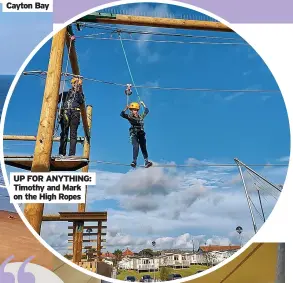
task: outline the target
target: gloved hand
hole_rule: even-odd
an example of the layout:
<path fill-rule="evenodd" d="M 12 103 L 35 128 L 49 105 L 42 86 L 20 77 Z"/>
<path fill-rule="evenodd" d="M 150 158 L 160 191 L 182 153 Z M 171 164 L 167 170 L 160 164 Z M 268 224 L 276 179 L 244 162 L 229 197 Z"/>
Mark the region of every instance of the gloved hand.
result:
<path fill-rule="evenodd" d="M 142 106 L 146 108 L 146 106 L 143 101 L 140 101 L 141 105 L 144 105 Z"/>

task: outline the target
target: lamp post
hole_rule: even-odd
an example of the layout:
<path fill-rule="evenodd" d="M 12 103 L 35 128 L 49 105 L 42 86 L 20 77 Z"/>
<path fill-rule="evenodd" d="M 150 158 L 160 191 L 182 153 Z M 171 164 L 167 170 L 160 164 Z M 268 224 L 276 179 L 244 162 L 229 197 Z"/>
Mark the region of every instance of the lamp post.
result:
<path fill-rule="evenodd" d="M 155 256 L 153 257 L 154 267 L 154 283 L 155 281 L 155 269 L 156 271 L 155 264 Z M 152 245 L 154 248 L 155 250 L 156 242 L 154 241 L 152 241 Z"/>
<path fill-rule="evenodd" d="M 240 246 L 242 247 L 242 241 L 241 234 L 243 230 L 244 229 L 240 226 L 238 226 L 237 228 L 236 226 L 236 231 L 239 235 Z"/>

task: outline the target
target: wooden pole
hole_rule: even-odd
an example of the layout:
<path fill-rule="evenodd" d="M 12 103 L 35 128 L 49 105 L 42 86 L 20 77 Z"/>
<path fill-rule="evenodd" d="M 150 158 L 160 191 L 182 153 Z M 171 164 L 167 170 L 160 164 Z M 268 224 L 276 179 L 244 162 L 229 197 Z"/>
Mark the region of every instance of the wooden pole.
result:
<path fill-rule="evenodd" d="M 66 30 L 66 28 L 64 28 L 53 37 L 47 76 L 42 107 L 38 131 L 31 171 L 34 172 L 50 172 L 50 163 L 52 150 L 52 146 L 58 101 L 63 59 Z M 28 221 L 36 232 L 40 234 L 44 205 L 45 204 L 25 204 L 24 214 Z"/>
<path fill-rule="evenodd" d="M 77 260 L 81 261 L 82 255 L 83 233 L 84 227 L 83 222 L 80 228 L 80 232 L 76 234 L 78 238 L 76 242 L 76 256 L 75 254 L 76 260 Z M 88 105 L 86 110 L 89 135 L 90 135 L 91 128 L 92 122 L 92 106 Z M 86 137 L 84 145 L 83 156 L 88 159 L 89 159 L 90 153 L 90 144 L 88 139 Z M 85 197 L 85 203 L 78 204 L 78 212 L 85 212 L 86 204 L 87 187 L 86 186 Z M 82 172 L 88 172 L 88 168 L 89 166 L 88 165 L 82 168 Z"/>
<path fill-rule="evenodd" d="M 70 36 L 67 33 L 66 40 L 66 44 L 68 49 L 69 55 L 72 71 L 74 75 L 80 75 L 80 73 L 77 56 L 75 45 L 75 42 L 71 40 Z M 89 128 L 87 120 L 87 116 L 86 111 L 85 104 L 83 104 L 80 106 L 81 112 L 81 114 L 83 125 L 84 130 L 86 138 L 89 138 L 90 136 L 89 132 Z M 69 53 L 69 49 L 70 47 L 70 51 Z"/>
<path fill-rule="evenodd" d="M 74 235 L 76 235 L 76 231 L 77 223 L 75 220 L 73 223 L 73 241 L 72 239 L 73 245 L 72 243 L 73 256 L 75 253 L 75 245 L 74 244 L 76 236 Z"/>
<path fill-rule="evenodd" d="M 175 19 L 167 18 L 151 17 L 137 16 L 113 14 L 108 16 L 102 16 L 98 13 L 93 13 L 82 18 L 77 21 L 84 22 L 94 22 L 111 24 L 122 25 L 148 26 L 152 27 L 171 28 L 183 29 L 198 30 L 216 31 L 223 32 L 235 32 L 225 25 L 219 22 L 203 21 L 193 20 Z"/>
<path fill-rule="evenodd" d="M 76 224 L 75 230 L 73 238 L 73 262 L 76 263 L 81 262 L 82 256 L 82 250 L 83 236 L 83 232 L 84 222 L 82 221 L 77 221 Z"/>
<path fill-rule="evenodd" d="M 98 261 L 101 262 L 102 260 L 101 255 L 103 254 L 101 254 L 102 238 L 101 240 L 102 234 L 102 221 L 99 221 L 98 224 L 98 229 L 97 244 L 97 251 Z"/>
<path fill-rule="evenodd" d="M 90 105 L 88 105 L 86 110 L 87 114 L 87 121 L 88 125 L 89 133 L 91 136 L 92 120 L 92 106 Z M 86 138 L 84 144 L 83 157 L 89 159 L 90 155 L 90 144 L 88 140 Z M 86 188 L 85 197 L 85 203 L 78 204 L 78 212 L 85 212 L 86 208 L 87 186 Z M 88 173 L 89 166 L 88 165 L 82 168 L 82 172 Z"/>

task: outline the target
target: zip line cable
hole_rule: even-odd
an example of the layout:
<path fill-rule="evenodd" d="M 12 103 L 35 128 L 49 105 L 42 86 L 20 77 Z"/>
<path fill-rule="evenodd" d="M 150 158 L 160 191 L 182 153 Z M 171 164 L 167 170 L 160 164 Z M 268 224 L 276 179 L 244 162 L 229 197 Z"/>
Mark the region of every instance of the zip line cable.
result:
<path fill-rule="evenodd" d="M 194 41 L 190 42 L 184 41 L 180 41 L 162 40 L 156 40 L 132 39 L 128 39 L 124 38 L 123 41 L 136 42 L 146 42 L 161 43 L 165 43 L 184 44 L 202 44 L 202 45 L 206 44 L 211 45 L 244 45 L 249 46 L 249 44 L 245 43 L 224 42 L 203 42 L 197 41 L 199 42 Z M 104 38 L 98 37 L 89 36 L 85 36 L 83 37 L 78 37 L 81 38 L 87 39 L 104 40 L 110 40 L 117 41 L 121 39 L 114 38 L 110 38 L 102 37 Z"/>
<path fill-rule="evenodd" d="M 238 165 L 231 163 L 233 164 L 181 164 L 183 165 L 177 164 L 179 165 L 173 164 L 153 164 L 152 168 L 153 167 L 157 167 L 170 168 L 179 167 L 186 168 L 191 167 L 189 168 L 198 167 L 237 167 Z M 97 160 L 90 160 L 89 163 L 103 164 L 108 165 L 127 166 L 127 167 L 132 166 L 129 164 L 116 162 Z M 269 164 L 271 165 L 265 164 L 251 164 L 246 166 L 257 167 L 276 166 L 286 167 L 289 165 L 285 164 Z M 140 167 L 144 167 L 142 164 L 141 166 L 137 166 Z M 63 161 L 67 161 L 66 159 Z"/>
<path fill-rule="evenodd" d="M 263 222 L 263 217 L 259 210 L 258 210 L 256 206 L 252 200 L 250 196 L 249 195 L 249 199 L 253 206 L 258 215 L 261 219 Z"/>
<path fill-rule="evenodd" d="M 266 193 L 270 195 L 274 198 L 278 198 L 276 197 L 278 196 L 274 195 L 280 193 L 277 189 L 270 185 L 266 183 L 264 184 L 261 183 L 261 179 L 259 177 L 257 180 L 257 176 L 253 175 L 253 173 L 248 170 L 248 174 L 259 184 L 258 187 L 260 191 L 266 191 Z"/>
<path fill-rule="evenodd" d="M 271 192 L 277 193 L 277 194 L 281 192 L 282 191 L 279 187 L 278 189 L 273 186 L 264 180 L 259 177 L 257 179 L 257 177 L 252 171 L 251 173 L 249 169 L 248 171 L 250 175 L 251 174 L 256 181 L 261 185 L 259 186 L 270 191 Z M 273 189 L 275 190 L 272 190 Z"/>
<path fill-rule="evenodd" d="M 192 88 L 170 87 L 152 86 L 144 85 L 136 85 L 135 88 L 140 89 L 150 89 L 157 90 L 178 91 L 184 91 L 205 92 L 216 92 L 237 93 L 281 93 L 281 91 L 279 90 L 272 90 L 250 89 L 220 89 L 198 88 Z M 113 85 L 117 86 L 124 87 L 127 85 L 125 84 L 114 82 L 101 80 L 93 78 L 91 78 L 80 76 L 70 73 L 62 73 L 62 75 L 66 76 L 79 77 L 83 79 L 83 80 L 95 82 L 109 85 Z M 23 72 L 23 75 L 31 75 L 31 72 L 36 73 L 34 72 L 39 72 L 43 74 L 48 72 L 40 71 L 27 71 L 28 72 Z"/>

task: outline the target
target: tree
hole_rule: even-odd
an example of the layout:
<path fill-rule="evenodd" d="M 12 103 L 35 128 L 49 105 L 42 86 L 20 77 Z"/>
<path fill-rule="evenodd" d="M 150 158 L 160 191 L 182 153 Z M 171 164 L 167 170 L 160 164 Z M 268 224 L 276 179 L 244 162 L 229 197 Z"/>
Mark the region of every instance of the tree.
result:
<path fill-rule="evenodd" d="M 161 281 L 167 281 L 168 279 L 168 277 L 171 272 L 169 268 L 165 267 L 161 267 L 160 270 L 160 277 Z"/>
<path fill-rule="evenodd" d="M 152 249 L 144 249 L 138 253 L 140 254 L 138 255 L 148 257 L 153 257 L 155 253 L 154 253 Z"/>
<path fill-rule="evenodd" d="M 115 250 L 113 254 L 115 255 L 114 265 L 117 265 L 118 262 L 121 261 L 122 257 L 122 250 L 118 249 L 116 250 Z"/>

